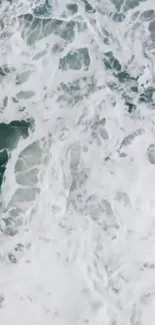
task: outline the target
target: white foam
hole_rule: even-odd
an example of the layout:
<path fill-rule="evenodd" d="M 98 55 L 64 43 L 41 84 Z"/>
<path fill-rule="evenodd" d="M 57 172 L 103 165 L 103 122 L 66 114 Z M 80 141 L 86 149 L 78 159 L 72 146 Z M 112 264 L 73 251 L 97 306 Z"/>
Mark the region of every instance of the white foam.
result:
<path fill-rule="evenodd" d="M 76 30 L 73 42 L 69 42 L 54 34 L 42 39 L 30 47 L 21 37 L 19 24 L 13 20 L 13 25 L 6 25 L 6 33 L 1 33 L 0 40 L 1 51 L 0 61 L 15 69 L 2 78 L 0 85 L 2 97 L 9 96 L 9 103 L 5 110 L 0 111 L 1 121 L 8 122 L 15 119 L 35 118 L 35 129 L 28 138 L 20 141 L 17 148 L 13 152 L 7 166 L 5 181 L 2 188 L 1 226 L 2 230 L 0 237 L 0 321 L 2 325 L 10 325 L 19 323 L 37 325 L 41 324 L 66 325 L 102 324 L 113 325 L 153 324 L 154 316 L 154 270 L 155 266 L 153 250 L 155 242 L 154 238 L 155 226 L 154 218 L 155 208 L 154 196 L 155 188 L 154 175 L 154 165 L 149 162 L 147 150 L 150 144 L 154 144 L 154 113 L 147 104 L 137 104 L 137 111 L 131 115 L 127 112 L 121 92 L 107 85 L 116 81 L 110 70 L 105 70 L 103 62 L 104 52 L 113 51 L 123 67 L 127 67 L 134 76 L 141 75 L 137 82 L 139 87 L 154 85 L 154 75 L 152 71 L 152 55 L 148 48 L 143 50 L 149 35 L 147 31 L 148 22 L 141 21 L 138 15 L 135 21 L 132 14 L 153 8 L 153 1 L 146 1 L 127 13 L 123 22 L 114 22 L 109 14 L 115 9 L 110 0 L 105 2 L 95 1 L 90 3 L 98 10 L 94 15 L 86 13 L 81 1 L 77 1 L 80 10 L 73 18 L 77 21 L 88 24 L 80 33 Z M 70 50 L 86 46 L 89 48 L 91 63 L 89 71 L 59 71 L 59 59 L 64 57 Z M 13 17 L 32 10 L 31 1 L 19 1 L 7 8 L 7 17 Z M 67 1 L 53 1 L 51 16 L 71 22 L 73 17 L 64 17 L 64 12 Z M 80 92 L 76 93 L 79 101 L 73 100 L 74 95 L 62 90 L 62 83 L 70 83 L 73 88 L 75 80 L 89 78 L 84 80 Z M 5 219 L 10 218 L 11 213 L 15 213 L 18 225 L 16 234 L 11 237 L 6 231 Z M 16 97 L 19 92 L 25 90 L 35 92 L 35 97 L 19 99 L 19 103 L 14 103 L 11 97 Z M 31 71 L 24 83 L 16 83 L 16 76 L 27 71 Z M 131 141 L 125 141 L 126 145 L 121 145 L 124 138 L 142 129 L 140 135 L 131 137 Z M 33 173 L 33 168 L 37 168 L 38 183 L 33 185 Z M 28 147 L 36 141 L 40 142 L 42 155 L 34 146 Z M 24 175 L 19 169 L 19 158 L 24 160 Z M 32 185 L 38 189 L 36 197 L 28 199 L 33 190 Z M 102 42 L 109 32 L 110 45 Z M 57 54 L 52 48 L 56 45 L 63 48 Z M 12 28 L 16 31 L 13 35 L 9 34 Z M 106 119 L 105 124 L 100 121 Z"/>

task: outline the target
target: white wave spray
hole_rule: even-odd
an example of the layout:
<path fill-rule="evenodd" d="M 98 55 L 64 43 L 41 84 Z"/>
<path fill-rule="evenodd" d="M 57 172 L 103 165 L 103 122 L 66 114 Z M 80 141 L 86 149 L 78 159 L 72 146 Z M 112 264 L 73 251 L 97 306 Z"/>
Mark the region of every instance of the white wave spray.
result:
<path fill-rule="evenodd" d="M 96 325 L 141 325 L 154 324 L 155 314 L 155 286 L 154 282 L 155 268 L 154 252 L 155 212 L 154 194 L 155 190 L 155 161 L 154 68 L 155 13 L 153 1 L 104 1 L 95 0 L 90 2 L 78 0 L 73 2 L 55 0 L 45 3 L 19 0 L 2 2 L 1 6 L 0 57 L 0 88 L 1 92 L 0 105 L 1 121 L 8 123 L 13 120 L 31 120 L 35 122 L 28 138 L 19 141 L 17 148 L 11 152 L 2 188 L 0 230 L 0 321 L 2 325 L 25 324 L 81 325 L 85 324 Z M 114 57 L 110 64 L 114 65 L 114 70 L 108 68 L 108 59 L 113 52 Z M 149 90 L 149 100 L 140 95 Z M 119 74 L 120 70 L 127 72 L 129 77 Z M 137 108 L 129 113 L 127 106 Z M 3 102 L 6 97 L 8 101 L 3 110 Z"/>

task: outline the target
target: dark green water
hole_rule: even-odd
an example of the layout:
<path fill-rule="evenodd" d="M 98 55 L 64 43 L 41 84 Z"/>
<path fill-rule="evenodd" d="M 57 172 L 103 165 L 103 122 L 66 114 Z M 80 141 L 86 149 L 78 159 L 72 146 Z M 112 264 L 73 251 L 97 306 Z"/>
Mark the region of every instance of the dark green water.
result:
<path fill-rule="evenodd" d="M 4 123 L 0 123 L 0 187 L 2 184 L 9 156 L 14 149 L 16 148 L 21 137 L 23 138 L 27 138 L 29 134 L 29 130 L 31 127 L 31 123 L 28 121 L 19 121 L 15 120 L 8 124 Z"/>

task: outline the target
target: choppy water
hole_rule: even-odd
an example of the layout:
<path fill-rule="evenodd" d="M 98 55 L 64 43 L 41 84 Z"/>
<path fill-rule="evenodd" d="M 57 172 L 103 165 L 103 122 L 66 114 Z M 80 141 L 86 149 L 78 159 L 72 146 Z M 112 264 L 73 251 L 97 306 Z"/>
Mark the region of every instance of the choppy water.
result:
<path fill-rule="evenodd" d="M 0 207 L 1 212 L 0 225 L 0 324 L 5 325 L 21 324 L 70 325 L 153 325 L 155 321 L 155 259 L 154 255 L 155 235 L 155 86 L 155 21 L 154 0 L 62 0 L 32 1 L 28 0 L 0 1 L 0 159 L 1 188 Z"/>

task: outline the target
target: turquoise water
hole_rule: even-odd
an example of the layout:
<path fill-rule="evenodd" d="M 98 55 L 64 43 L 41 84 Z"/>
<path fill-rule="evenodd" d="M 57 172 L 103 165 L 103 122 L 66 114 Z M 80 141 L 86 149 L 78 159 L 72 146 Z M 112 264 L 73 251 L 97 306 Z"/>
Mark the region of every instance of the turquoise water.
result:
<path fill-rule="evenodd" d="M 29 131 L 28 131 L 31 126 L 30 122 L 26 121 L 13 121 L 8 124 L 4 123 L 0 123 L 0 185 L 2 185 L 4 173 L 5 173 L 6 166 L 8 161 L 9 155 L 13 149 L 15 149 L 20 139 L 20 137 L 28 137 Z"/>

